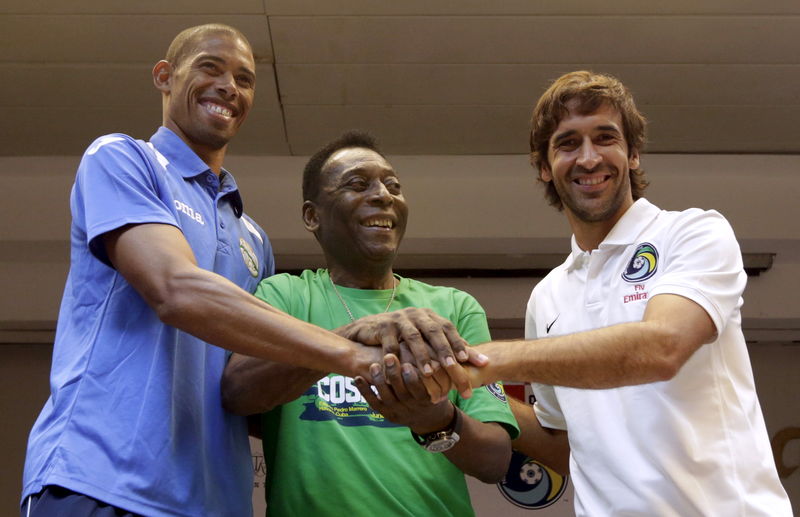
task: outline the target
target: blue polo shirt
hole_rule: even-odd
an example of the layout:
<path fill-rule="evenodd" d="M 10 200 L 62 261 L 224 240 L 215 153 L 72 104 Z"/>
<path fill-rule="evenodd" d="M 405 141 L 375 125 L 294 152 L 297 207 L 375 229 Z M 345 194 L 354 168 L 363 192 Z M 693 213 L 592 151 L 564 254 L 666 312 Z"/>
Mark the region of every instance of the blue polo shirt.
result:
<path fill-rule="evenodd" d="M 225 277 L 252 293 L 261 279 L 275 273 L 271 246 L 263 230 L 243 213 L 242 201 L 232 174 L 225 171 L 219 177 L 175 134 L 162 126 L 148 143 L 117 133 L 98 138 L 84 153 L 71 194 L 71 264 L 58 320 L 51 375 L 51 394 L 30 434 L 25 467 L 23 497 L 41 490 L 44 485 L 59 485 L 129 511 L 150 516 L 242 516 L 251 514 L 252 468 L 245 419 L 226 413 L 221 406 L 220 381 L 228 352 L 163 323 L 141 297 L 109 263 L 100 236 L 128 224 L 161 223 L 179 227 L 189 243 L 199 266 Z"/>

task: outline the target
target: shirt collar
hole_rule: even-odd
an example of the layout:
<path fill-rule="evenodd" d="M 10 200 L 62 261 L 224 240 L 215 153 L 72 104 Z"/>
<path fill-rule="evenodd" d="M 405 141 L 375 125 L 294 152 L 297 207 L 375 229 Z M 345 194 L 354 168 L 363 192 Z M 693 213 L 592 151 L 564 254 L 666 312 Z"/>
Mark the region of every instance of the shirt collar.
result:
<path fill-rule="evenodd" d="M 232 174 L 223 168 L 220 175 L 221 185 L 220 192 L 223 197 L 227 197 L 232 206 L 236 217 L 241 217 L 243 213 L 243 202 L 235 180 Z"/>
<path fill-rule="evenodd" d="M 659 213 L 660 209 L 644 198 L 640 198 L 625 212 L 606 237 L 600 244 L 599 248 L 615 246 L 626 246 L 635 242 L 641 233 Z M 591 254 L 578 246 L 574 233 L 571 238 L 571 253 L 564 264 L 567 270 L 574 270 L 584 264 Z"/>
<path fill-rule="evenodd" d="M 171 130 L 162 126 L 157 131 L 150 140 L 157 149 L 168 161 L 171 166 L 184 178 L 192 178 L 210 170 L 207 164 L 176 134 Z"/>
<path fill-rule="evenodd" d="M 180 174 L 184 178 L 193 178 L 206 173 L 214 174 L 207 165 L 178 135 L 168 128 L 161 126 L 150 140 L 160 154 L 164 156 L 173 170 Z M 221 183 L 220 194 L 228 198 L 237 217 L 241 217 L 243 210 L 243 202 L 233 175 L 223 168 L 219 177 Z"/>
<path fill-rule="evenodd" d="M 606 237 L 601 243 L 599 247 L 621 245 L 625 246 L 634 243 L 643 230 L 656 218 L 661 210 L 644 198 L 640 198 L 625 212 Z"/>

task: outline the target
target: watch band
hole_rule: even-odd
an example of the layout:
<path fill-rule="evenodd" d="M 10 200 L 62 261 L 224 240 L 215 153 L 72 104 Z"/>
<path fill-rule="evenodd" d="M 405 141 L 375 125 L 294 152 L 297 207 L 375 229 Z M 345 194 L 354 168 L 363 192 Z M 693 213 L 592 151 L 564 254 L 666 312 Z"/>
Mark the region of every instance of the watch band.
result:
<path fill-rule="evenodd" d="M 460 409 L 452 402 L 454 413 L 453 418 L 446 429 L 425 434 L 424 436 L 419 435 L 411 431 L 412 436 L 418 444 L 430 452 L 443 452 L 453 447 L 460 439 L 460 433 L 463 419 Z"/>

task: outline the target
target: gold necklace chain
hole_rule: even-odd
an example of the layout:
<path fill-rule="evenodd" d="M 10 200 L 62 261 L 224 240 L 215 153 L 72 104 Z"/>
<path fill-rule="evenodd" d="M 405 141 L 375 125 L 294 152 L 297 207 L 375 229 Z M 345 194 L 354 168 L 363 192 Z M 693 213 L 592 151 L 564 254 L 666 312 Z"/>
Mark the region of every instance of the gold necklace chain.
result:
<path fill-rule="evenodd" d="M 352 323 L 356 321 L 356 320 L 351 310 L 338 290 L 329 272 L 329 280 L 332 287 L 337 297 L 345 309 Z M 383 312 L 384 313 L 388 312 L 390 307 L 393 302 L 395 298 L 397 287 L 401 280 L 394 275 L 393 276 L 393 280 L 397 279 L 393 283 L 391 295 L 386 307 Z"/>

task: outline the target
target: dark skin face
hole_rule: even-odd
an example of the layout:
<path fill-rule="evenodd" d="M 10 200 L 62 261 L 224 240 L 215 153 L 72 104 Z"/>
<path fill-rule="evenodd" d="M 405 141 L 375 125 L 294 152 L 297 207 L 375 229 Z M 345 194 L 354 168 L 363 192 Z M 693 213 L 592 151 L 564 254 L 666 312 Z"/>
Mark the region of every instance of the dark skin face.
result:
<path fill-rule="evenodd" d="M 246 42 L 231 34 L 221 32 L 204 35 L 176 66 L 166 61 L 160 61 L 153 69 L 154 82 L 163 95 L 163 125 L 173 131 L 218 174 L 227 144 L 235 136 L 250 110 L 253 102 L 255 83 L 255 67 L 252 52 Z"/>
<path fill-rule="evenodd" d="M 319 193 L 316 200 L 304 202 L 303 217 L 306 228 L 315 234 L 325 254 L 332 279 L 341 285 L 365 289 L 380 289 L 391 288 L 394 282 L 392 275 L 392 265 L 406 229 L 408 210 L 397 175 L 389 163 L 379 153 L 363 148 L 345 148 L 334 153 L 322 168 Z"/>

